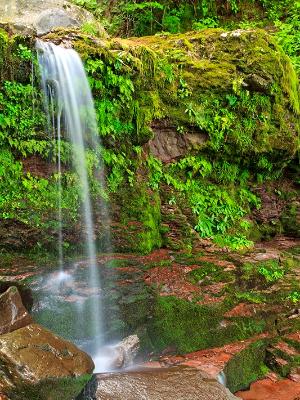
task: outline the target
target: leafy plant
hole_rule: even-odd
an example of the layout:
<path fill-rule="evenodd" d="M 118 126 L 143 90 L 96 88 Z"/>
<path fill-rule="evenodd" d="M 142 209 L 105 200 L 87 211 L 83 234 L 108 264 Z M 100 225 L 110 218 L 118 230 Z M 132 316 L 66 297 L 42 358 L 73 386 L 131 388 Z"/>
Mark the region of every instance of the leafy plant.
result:
<path fill-rule="evenodd" d="M 267 282 L 271 283 L 275 282 L 283 277 L 285 273 L 284 269 L 280 266 L 276 260 L 271 260 L 266 262 L 265 262 L 263 266 L 260 267 L 258 271 L 260 275 L 264 277 Z"/>
<path fill-rule="evenodd" d="M 30 61 L 32 58 L 32 52 L 28 47 L 21 44 L 18 45 L 17 55 L 22 59 L 26 61 Z"/>
<path fill-rule="evenodd" d="M 245 235 L 241 235 L 240 234 L 236 235 L 216 235 L 214 238 L 214 242 L 219 245 L 217 246 L 223 247 L 227 247 L 232 250 L 237 250 L 254 247 L 253 246 L 253 242 L 247 239 Z"/>
<path fill-rule="evenodd" d="M 295 290 L 296 291 L 291 292 L 288 296 L 287 299 L 291 301 L 292 303 L 296 304 L 300 302 L 300 292 Z"/>
<path fill-rule="evenodd" d="M 236 294 L 236 298 L 239 300 L 246 301 L 251 303 L 258 304 L 266 302 L 266 298 L 262 293 L 250 292 L 237 292 Z"/>

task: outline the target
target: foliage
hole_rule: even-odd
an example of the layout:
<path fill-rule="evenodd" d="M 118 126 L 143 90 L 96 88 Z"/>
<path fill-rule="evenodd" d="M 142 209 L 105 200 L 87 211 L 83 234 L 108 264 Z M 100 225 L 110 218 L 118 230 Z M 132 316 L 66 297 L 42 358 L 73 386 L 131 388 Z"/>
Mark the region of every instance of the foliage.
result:
<path fill-rule="evenodd" d="M 22 59 L 26 61 L 30 61 L 32 58 L 33 57 L 32 52 L 28 47 L 21 44 L 18 45 L 17 55 Z"/>
<path fill-rule="evenodd" d="M 214 237 L 214 241 L 218 246 L 222 247 L 226 247 L 233 250 L 237 250 L 254 247 L 253 246 L 253 242 L 247 239 L 246 235 L 244 235 L 240 233 L 236 233 L 235 235 L 221 235 L 219 234 Z"/>
<path fill-rule="evenodd" d="M 298 72 L 300 71 L 300 2 L 296 1 L 288 14 L 288 17 L 284 20 L 276 19 L 275 24 L 278 30 L 276 37 L 286 53 L 290 56 Z"/>
<path fill-rule="evenodd" d="M 28 84 L 22 84 L 17 82 L 5 81 L 0 94 L 0 136 L 2 143 L 7 143 L 12 147 L 20 148 L 19 150 L 24 156 L 25 149 L 22 149 L 22 144 L 21 140 L 31 140 L 32 147 L 37 147 L 41 153 L 44 151 L 45 142 L 41 143 L 42 148 L 39 147 L 38 140 L 41 136 L 40 132 L 37 131 L 42 128 L 44 120 L 41 113 L 39 111 L 35 112 L 34 105 L 36 101 L 34 98 L 32 85 Z M 24 145 L 28 147 L 28 142 Z"/>
<path fill-rule="evenodd" d="M 236 298 L 239 300 L 246 301 L 251 303 L 258 304 L 266 302 L 266 297 L 261 293 L 251 291 L 253 292 L 237 292 L 236 294 Z"/>
<path fill-rule="evenodd" d="M 300 292 L 296 290 L 292 292 L 291 292 L 287 298 L 289 300 L 293 303 L 296 304 L 300 302 Z"/>
<path fill-rule="evenodd" d="M 193 213 L 197 216 L 198 221 L 195 228 L 203 237 L 214 237 L 216 241 L 221 245 L 230 247 L 234 249 L 251 246 L 253 244 L 246 237 L 240 234 L 236 236 L 235 235 L 223 236 L 232 226 L 238 226 L 241 232 L 246 232 L 249 226 L 243 222 L 243 217 L 251 207 L 259 207 L 259 201 L 256 196 L 242 186 L 239 188 L 221 186 L 213 181 L 209 182 L 209 178 L 213 178 L 215 173 L 214 169 L 215 165 L 208 161 L 207 158 L 199 156 L 187 156 L 179 161 L 171 164 L 166 168 L 163 168 L 162 163 L 152 157 L 148 158 L 148 165 L 150 169 L 150 177 L 149 184 L 153 189 L 158 188 L 161 181 L 172 187 L 177 191 L 183 193 L 186 197 Z M 227 172 L 228 165 L 225 163 L 221 174 L 219 174 L 219 182 L 223 183 L 227 183 L 229 179 L 236 183 L 240 180 L 239 171 L 232 178 L 231 169 Z M 220 167 L 221 163 L 216 165 Z"/>
<path fill-rule="evenodd" d="M 268 283 L 272 283 L 275 282 L 283 277 L 285 273 L 284 269 L 280 266 L 276 260 L 272 260 L 265 262 L 264 265 L 260 266 L 259 271 L 258 269 L 259 274 L 263 276 Z"/>
<path fill-rule="evenodd" d="M 124 0 L 120 1 L 96 0 L 71 0 L 76 4 L 85 8 L 105 22 L 109 31 L 114 34 L 130 36 L 134 35 L 143 36 L 160 32 L 166 32 L 175 33 L 184 32 L 193 29 L 198 30 L 220 26 L 228 25 L 231 17 L 231 24 L 236 26 L 242 24 L 250 26 L 256 22 L 262 25 L 268 25 L 272 22 L 284 21 L 287 15 L 292 12 L 296 16 L 295 8 L 299 2 L 292 0 L 285 0 L 281 1 L 269 0 L 226 0 L 222 2 L 215 0 L 192 0 L 186 1 L 180 0 L 175 2 L 170 0 L 147 1 L 139 0 Z M 235 22 L 236 18 L 240 21 Z M 291 35 L 286 31 L 290 37 Z"/>
<path fill-rule="evenodd" d="M 26 224 L 30 224 L 39 227 L 56 227 L 55 217 L 57 208 L 58 194 L 57 190 L 56 176 L 50 181 L 46 179 L 33 177 L 30 173 L 24 173 L 21 162 L 15 160 L 12 154 L 9 150 L 0 150 L 0 191 L 2 195 L 0 198 L 0 216 L 4 219 L 17 219 Z M 78 206 L 78 194 L 75 175 L 69 174 L 64 176 L 68 188 L 63 193 L 62 200 L 63 198 L 62 206 L 66 213 L 66 222 L 71 221 L 77 218 Z M 48 214 L 44 213 L 47 209 Z"/>
<path fill-rule="evenodd" d="M 145 212 L 132 213 L 124 211 L 124 224 L 136 219 L 145 232 L 145 249 L 151 249 L 150 242 L 159 243 L 158 227 L 153 227 L 155 221 L 160 224 L 158 192 L 166 186 L 170 192 L 165 202 L 183 209 L 183 214 L 192 215 L 192 224 L 202 237 L 210 237 L 221 246 L 237 249 L 251 246 L 248 236 L 251 226 L 246 218 L 252 209 L 259 208 L 260 202 L 251 189 L 256 182 L 277 178 L 295 152 L 297 128 L 297 82 L 290 65 L 274 42 L 263 32 L 246 33 L 240 42 L 221 38 L 218 29 L 175 36 L 166 35 L 139 39 L 136 45 L 117 39 L 105 42 L 105 46 L 96 45 L 93 39 L 83 35 L 74 38 L 73 45 L 83 58 L 94 97 L 100 135 L 103 141 L 103 148 L 95 153 L 88 151 L 89 177 L 94 198 L 104 193 L 93 174 L 99 166 L 98 158 L 101 151 L 106 170 L 109 197 L 120 196 L 125 187 L 129 189 L 137 209 L 145 208 Z M 28 175 L 18 160 L 36 155 L 55 162 L 57 154 L 57 142 L 50 139 L 45 131 L 42 104 L 36 82 L 31 82 L 29 73 L 24 79 L 11 79 L 7 76 L 1 80 L 0 109 L 0 135 L 3 158 L 11 157 L 12 171 L 7 168 L 5 173 L 18 183 L 3 204 L 3 213 L 13 210 L 6 218 L 17 218 L 29 224 L 48 224 L 53 216 L 55 192 L 53 187 L 58 178 L 55 172 L 42 179 Z M 146 145 L 153 136 L 152 128 L 156 121 L 170 121 L 179 140 L 188 141 L 190 135 L 204 137 L 203 144 L 191 145 L 185 155 L 165 164 L 148 154 Z M 164 26 L 174 22 L 176 29 L 185 30 L 184 14 L 192 11 L 191 4 L 181 4 L 176 10 L 160 2 L 123 2 L 121 7 L 135 18 L 150 12 L 157 24 L 156 16 L 164 10 Z M 76 176 L 63 173 L 62 180 L 68 221 L 75 221 L 79 202 L 76 186 Z M 10 49 L 12 58 L 17 58 L 21 66 L 30 64 L 31 52 L 25 45 L 18 42 Z M 253 70 L 260 76 L 268 75 L 258 91 L 247 81 Z M 204 6 L 198 10 L 197 22 L 211 18 L 213 2 Z M 70 163 L 70 146 L 67 141 L 62 141 L 62 161 L 67 170 Z M 29 199 L 34 217 L 29 219 L 19 198 Z M 241 51 L 247 54 L 247 62 L 237 61 L 236 56 Z M 156 199 L 148 210 L 145 205 L 152 195 Z M 203 59 L 198 57 L 200 49 L 211 56 Z M 140 203 L 137 198 L 138 186 L 143 187 Z M 252 46 L 254 34 L 257 46 Z M 233 11 L 234 2 L 227 6 Z M 262 66 L 260 57 L 265 57 Z M 41 216 L 44 208 L 46 217 Z"/>

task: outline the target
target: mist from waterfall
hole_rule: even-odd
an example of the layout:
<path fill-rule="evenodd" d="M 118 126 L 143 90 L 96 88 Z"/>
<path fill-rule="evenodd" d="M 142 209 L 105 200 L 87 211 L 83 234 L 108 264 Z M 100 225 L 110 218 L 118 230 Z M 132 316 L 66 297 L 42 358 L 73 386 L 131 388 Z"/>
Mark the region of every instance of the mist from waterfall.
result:
<path fill-rule="evenodd" d="M 87 77 L 81 60 L 76 51 L 57 46 L 52 43 L 37 40 L 37 47 L 42 89 L 45 95 L 45 109 L 47 110 L 48 130 L 57 145 L 56 149 L 58 193 L 57 205 L 58 209 L 58 260 L 60 271 L 57 277 L 58 286 L 67 280 L 68 272 L 64 270 L 64 251 L 62 193 L 62 155 L 63 137 L 71 143 L 73 167 L 78 177 L 80 194 L 84 245 L 88 266 L 88 275 L 86 285 L 90 294 L 87 306 L 78 301 L 76 307 L 77 313 L 74 317 L 90 326 L 93 343 L 89 345 L 88 353 L 97 358 L 97 354 L 103 343 L 102 309 L 101 302 L 101 289 L 99 269 L 97 265 L 95 240 L 96 238 L 89 180 L 87 150 L 91 149 L 97 151 L 100 145 L 93 99 Z M 98 179 L 103 180 L 103 174 L 100 170 L 98 174 Z M 72 276 L 68 285 L 72 284 Z"/>

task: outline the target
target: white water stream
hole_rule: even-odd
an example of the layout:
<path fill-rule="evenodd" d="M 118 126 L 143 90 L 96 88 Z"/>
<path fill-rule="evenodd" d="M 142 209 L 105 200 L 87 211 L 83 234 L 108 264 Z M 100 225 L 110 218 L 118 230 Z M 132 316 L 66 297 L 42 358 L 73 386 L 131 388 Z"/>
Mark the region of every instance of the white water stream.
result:
<path fill-rule="evenodd" d="M 95 238 L 96 238 L 89 182 L 87 159 L 87 150 L 91 145 L 96 149 L 99 145 L 97 123 L 93 100 L 86 74 L 80 56 L 72 49 L 66 49 L 49 42 L 45 42 L 38 40 L 37 46 L 42 85 L 45 96 L 45 105 L 48 115 L 48 123 L 51 134 L 57 145 L 56 155 L 57 163 L 58 197 L 58 260 L 61 272 L 55 276 L 57 288 L 67 282 L 71 286 L 73 277 L 63 270 L 64 263 L 62 189 L 62 162 L 61 158 L 63 137 L 71 143 L 73 163 L 74 169 L 79 179 L 79 187 L 82 207 L 81 207 L 85 255 L 88 260 L 88 270 L 86 286 L 90 292 L 90 300 L 86 306 L 79 299 L 76 305 L 77 315 L 74 315 L 74 319 L 89 325 L 92 339 L 88 351 L 97 362 L 96 371 L 106 370 L 106 362 L 99 357 L 99 352 L 103 344 L 102 308 L 101 303 L 101 287 L 99 271 L 97 264 Z M 101 179 L 101 171 L 98 175 Z"/>

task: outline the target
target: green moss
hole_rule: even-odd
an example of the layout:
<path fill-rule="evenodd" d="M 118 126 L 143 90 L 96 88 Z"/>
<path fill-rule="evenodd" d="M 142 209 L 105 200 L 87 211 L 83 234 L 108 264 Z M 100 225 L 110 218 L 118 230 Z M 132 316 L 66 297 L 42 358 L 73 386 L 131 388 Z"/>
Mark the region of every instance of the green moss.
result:
<path fill-rule="evenodd" d="M 260 340 L 251 344 L 232 358 L 225 367 L 224 372 L 226 376 L 227 380 L 227 386 L 233 393 L 239 390 L 246 389 L 249 385 L 251 383 L 265 376 L 266 371 L 266 367 L 264 363 L 266 354 L 266 348 L 268 344 L 268 340 Z"/>
<path fill-rule="evenodd" d="M 234 276 L 232 273 L 224 272 L 224 268 L 216 265 L 210 262 L 201 262 L 200 268 L 195 269 L 187 274 L 189 278 L 192 283 L 197 284 L 201 281 L 201 285 L 210 284 L 213 282 L 228 282 L 233 280 Z"/>
<path fill-rule="evenodd" d="M 115 201 L 116 201 L 120 208 L 119 218 L 120 224 L 112 233 L 114 237 L 115 246 L 119 249 L 133 252 L 144 253 L 148 253 L 152 250 L 161 246 L 160 221 L 160 199 L 158 193 L 150 190 L 141 182 L 139 186 L 135 185 L 132 187 L 123 187 L 119 192 Z"/>
<path fill-rule="evenodd" d="M 283 226 L 283 230 L 286 234 L 291 235 L 295 237 L 299 237 L 300 235 L 300 206 L 299 202 L 296 200 L 289 202 L 289 203 L 286 207 L 281 217 L 281 219 Z"/>
<path fill-rule="evenodd" d="M 236 318 L 229 321 L 225 321 L 223 316 L 228 308 L 223 305 L 200 305 L 169 296 L 167 297 L 159 297 L 156 302 L 153 319 L 149 325 L 148 330 L 154 349 L 158 351 L 170 346 L 175 346 L 178 352 L 184 353 L 212 347 L 218 347 L 236 340 L 242 340 L 256 333 L 262 332 L 265 327 L 265 322 L 261 320 L 257 320 L 249 318 Z"/>

